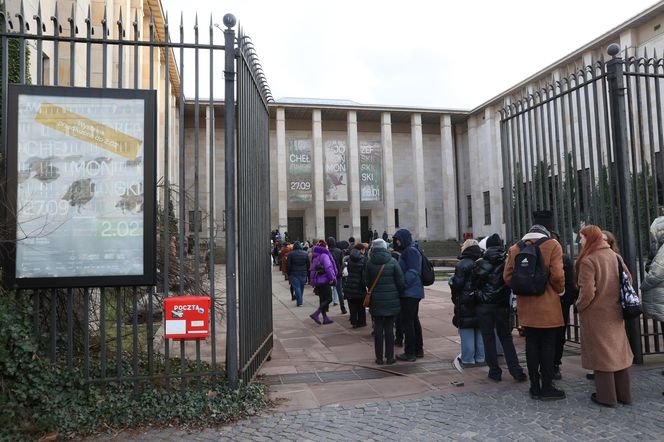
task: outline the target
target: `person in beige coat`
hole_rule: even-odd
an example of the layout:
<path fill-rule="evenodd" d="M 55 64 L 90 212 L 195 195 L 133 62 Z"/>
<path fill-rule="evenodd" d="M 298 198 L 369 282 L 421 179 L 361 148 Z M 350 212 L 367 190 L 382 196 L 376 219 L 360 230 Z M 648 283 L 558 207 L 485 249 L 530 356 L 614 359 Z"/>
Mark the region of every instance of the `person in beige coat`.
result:
<path fill-rule="evenodd" d="M 533 399 L 552 400 L 565 399 L 565 392 L 553 386 L 555 350 L 558 329 L 564 325 L 564 321 L 560 304 L 560 294 L 564 293 L 565 280 L 564 276 L 561 245 L 552 238 L 541 243 L 539 247 L 545 268 L 549 276 L 545 292 L 539 295 L 517 296 L 517 312 L 520 326 L 523 326 L 526 338 L 526 358 L 530 383 L 530 395 Z M 542 211 L 533 213 L 535 223 L 521 241 L 510 247 L 503 274 L 504 282 L 511 287 L 516 255 L 521 251 L 519 243 L 527 244 L 551 237 L 550 230 L 552 224 L 552 215 L 550 211 Z"/>
<path fill-rule="evenodd" d="M 622 260 L 603 239 L 602 231 L 596 226 L 589 225 L 580 230 L 582 250 L 577 259 L 575 267 L 575 275 L 579 291 L 579 296 L 576 305 L 580 318 L 581 346 L 581 360 L 583 368 L 593 370 L 595 375 L 596 393 L 591 394 L 591 400 L 601 405 L 613 407 L 618 403 L 630 404 L 632 399 L 629 368 L 632 364 L 633 356 L 625 330 L 625 325 L 619 301 L 620 287 L 618 260 L 622 263 L 623 269 L 627 271 L 627 267 Z"/>

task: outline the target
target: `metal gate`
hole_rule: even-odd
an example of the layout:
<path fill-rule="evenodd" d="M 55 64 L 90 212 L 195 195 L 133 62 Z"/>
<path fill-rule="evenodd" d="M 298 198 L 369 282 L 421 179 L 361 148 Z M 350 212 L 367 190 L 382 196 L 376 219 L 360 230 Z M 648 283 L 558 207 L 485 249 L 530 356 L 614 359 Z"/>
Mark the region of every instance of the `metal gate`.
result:
<path fill-rule="evenodd" d="M 157 286 L 115 287 L 97 286 L 70 288 L 23 289 L 15 293 L 17 307 L 31 318 L 33 335 L 39 340 L 40 352 L 53 363 L 80 370 L 86 381 L 98 383 L 158 381 L 167 384 L 174 381 L 182 388 L 196 384 L 201 376 L 226 377 L 235 388 L 239 377 L 249 382 L 272 349 L 271 281 L 269 255 L 269 189 L 267 101 L 271 100 L 269 88 L 247 36 L 235 37 L 233 15 L 224 16 L 224 45 L 217 43 L 219 26 L 210 18 L 208 34 L 199 31 L 198 20 L 186 32 L 193 31 L 193 41 L 186 39 L 182 17 L 179 24 L 179 42 L 170 41 L 168 14 L 146 2 L 130 11 L 108 10 L 104 4 L 91 2 L 85 17 L 76 17 L 76 2 L 69 2 L 72 11 L 64 10 L 55 2 L 44 20 L 40 4 L 37 11 L 7 11 L 3 1 L 0 7 L 0 73 L 1 99 L 0 154 L 2 163 L 0 196 L 6 197 L 8 137 L 7 97 L 10 83 L 90 88 L 156 91 L 157 101 L 157 238 Z M 211 337 L 205 341 L 171 341 L 163 338 L 162 300 L 167 297 L 193 294 L 211 296 Z M 225 168 L 215 166 L 219 133 L 214 113 L 224 113 Z M 225 174 L 225 208 L 215 209 L 216 175 Z M 215 86 L 220 90 L 218 66 L 225 66 L 225 106 L 214 100 Z M 3 243 L 10 244 L 16 240 L 5 224 L 7 205 L 1 205 Z M 227 268 L 225 285 L 217 272 L 225 256 Z M 185 101 L 185 82 L 194 85 L 194 95 Z M 199 87 L 209 87 L 209 95 L 202 98 Z M 236 301 L 239 297 L 240 314 L 238 331 Z M 234 80 L 236 62 L 238 67 L 238 81 Z M 240 204 L 235 204 L 236 188 Z"/>
<path fill-rule="evenodd" d="M 239 50 L 238 63 L 238 181 L 238 213 L 240 221 L 238 225 L 238 237 L 239 241 L 238 256 L 239 264 L 238 273 L 240 280 L 239 313 L 240 325 L 239 330 L 240 344 L 239 348 L 241 380 L 248 382 L 270 354 L 273 346 L 271 254 L 270 239 L 269 133 L 269 120 L 268 103 L 272 98 L 254 48 L 249 38 L 240 30 L 238 41 Z"/>
<path fill-rule="evenodd" d="M 664 165 L 662 154 L 664 143 L 661 90 L 664 77 L 664 59 L 648 56 L 645 49 L 642 56 L 628 55 L 623 59 L 618 56 L 620 49 L 614 44 L 608 49 L 612 58 L 607 62 L 603 58 L 513 102 L 501 110 L 501 133 L 504 185 L 503 199 L 508 242 L 512 243 L 525 234 L 532 223 L 532 211 L 546 209 L 554 212 L 555 228 L 560 233 L 563 250 L 573 258 L 578 252 L 578 230 L 585 224 L 594 224 L 617 235 L 622 254 L 637 282 L 643 279 L 645 264 L 648 258 L 648 228 L 653 219 L 659 215 L 664 204 Z M 642 318 L 626 325 L 637 363 L 643 362 L 643 355 L 664 352 L 663 324 Z M 575 313 L 568 329 L 568 340 L 579 342 L 579 318 Z"/>

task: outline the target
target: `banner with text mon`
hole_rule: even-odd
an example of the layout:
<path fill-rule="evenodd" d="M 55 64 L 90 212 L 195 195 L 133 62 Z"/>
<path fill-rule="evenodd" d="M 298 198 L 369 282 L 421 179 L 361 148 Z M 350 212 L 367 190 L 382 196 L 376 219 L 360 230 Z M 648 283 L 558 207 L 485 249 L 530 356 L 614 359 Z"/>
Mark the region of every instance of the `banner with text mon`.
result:
<path fill-rule="evenodd" d="M 346 145 L 345 141 L 333 140 L 325 141 L 325 201 L 339 201 L 343 202 L 348 201 L 348 185 L 347 166 Z"/>
<path fill-rule="evenodd" d="M 310 139 L 290 139 L 288 142 L 289 149 L 288 162 L 288 202 L 312 202 L 312 145 Z"/>
<path fill-rule="evenodd" d="M 382 201 L 382 148 L 380 142 L 376 141 L 362 141 L 359 146 L 360 150 L 360 185 L 361 201 Z"/>

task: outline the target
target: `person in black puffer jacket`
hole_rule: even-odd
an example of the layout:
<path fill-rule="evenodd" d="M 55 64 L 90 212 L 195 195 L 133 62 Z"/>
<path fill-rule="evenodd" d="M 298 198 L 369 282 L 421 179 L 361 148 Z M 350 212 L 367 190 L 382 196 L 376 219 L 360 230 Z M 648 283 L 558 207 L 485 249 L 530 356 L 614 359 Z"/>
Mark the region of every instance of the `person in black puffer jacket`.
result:
<path fill-rule="evenodd" d="M 525 381 L 527 377 L 519 363 L 516 351 L 512 340 L 509 303 L 511 291 L 506 285 L 503 279 L 503 273 L 506 257 L 502 240 L 498 234 L 493 234 L 486 241 L 487 248 L 482 258 L 475 262 L 473 270 L 473 277 L 477 302 L 476 311 L 484 344 L 486 362 L 489 367 L 488 377 L 495 381 L 501 381 L 502 371 L 498 363 L 496 349 L 496 333 L 501 343 L 509 372 L 519 382 Z"/>
<path fill-rule="evenodd" d="M 366 311 L 363 306 L 363 302 L 367 289 L 363 277 L 363 273 L 366 263 L 365 251 L 366 251 L 364 244 L 359 243 L 352 248 L 349 256 L 345 258 L 348 275 L 345 279 L 344 284 L 344 295 L 348 302 L 350 313 L 350 321 L 353 328 L 357 328 L 366 326 Z"/>
<path fill-rule="evenodd" d="M 574 277 L 574 266 L 571 257 L 567 254 L 563 252 L 563 270 L 565 277 L 565 292 L 560 298 L 563 318 L 565 325 L 558 329 L 554 361 L 554 370 L 553 379 L 558 380 L 562 379 L 560 367 L 562 364 L 562 359 L 566 337 L 566 333 L 567 327 L 570 322 L 570 308 L 578 300 L 578 289 L 575 284 Z M 563 245 L 557 232 L 551 231 L 551 237 Z"/>
<path fill-rule="evenodd" d="M 481 257 L 482 252 L 476 240 L 466 240 L 461 248 L 461 255 L 458 257 L 459 261 L 456 266 L 454 275 L 450 278 L 449 283 L 452 293 L 452 299 L 454 306 L 453 324 L 458 328 L 461 343 L 461 353 L 457 358 L 462 365 L 484 364 L 485 360 L 484 346 L 475 309 L 474 285 L 472 275 L 472 271 L 476 260 Z"/>
<path fill-rule="evenodd" d="M 303 250 L 300 242 L 295 242 L 293 251 L 288 254 L 288 258 L 286 264 L 286 269 L 289 281 L 293 289 L 298 307 L 302 306 L 303 302 L 303 292 L 309 270 L 309 262 L 307 253 Z"/>

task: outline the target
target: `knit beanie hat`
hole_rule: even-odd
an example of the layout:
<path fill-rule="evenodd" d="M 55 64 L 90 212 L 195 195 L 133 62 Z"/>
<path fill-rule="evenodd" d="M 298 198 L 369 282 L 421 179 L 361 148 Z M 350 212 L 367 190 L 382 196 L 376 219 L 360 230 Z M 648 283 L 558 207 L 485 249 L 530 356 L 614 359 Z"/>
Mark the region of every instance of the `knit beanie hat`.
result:
<path fill-rule="evenodd" d="M 467 248 L 475 245 L 479 246 L 479 244 L 477 240 L 473 239 L 468 239 L 462 244 L 461 249 L 461 253 L 463 253 Z"/>
<path fill-rule="evenodd" d="M 372 242 L 372 249 L 376 249 L 375 250 L 379 249 L 383 249 L 387 250 L 387 244 L 382 238 L 378 238 Z"/>
<path fill-rule="evenodd" d="M 488 237 L 486 244 L 487 248 L 492 247 L 498 247 L 502 246 L 502 241 L 500 237 L 497 233 L 495 233 Z"/>

